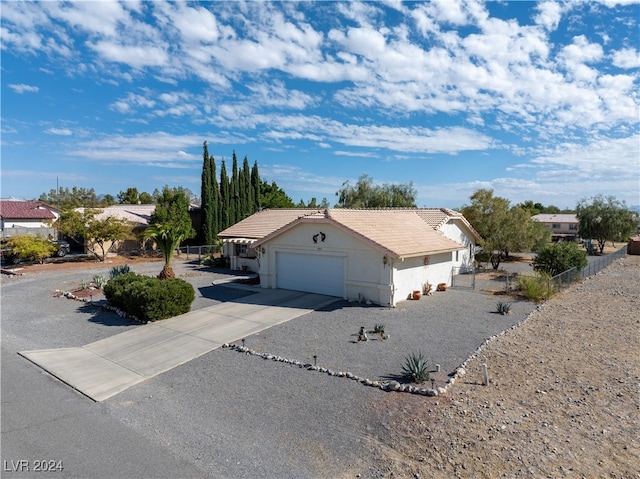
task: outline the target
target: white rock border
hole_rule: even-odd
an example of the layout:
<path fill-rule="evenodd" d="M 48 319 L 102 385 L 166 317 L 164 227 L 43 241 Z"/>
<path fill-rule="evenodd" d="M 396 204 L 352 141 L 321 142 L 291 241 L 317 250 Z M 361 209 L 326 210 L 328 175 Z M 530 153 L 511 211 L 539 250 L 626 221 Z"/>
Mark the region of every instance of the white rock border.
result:
<path fill-rule="evenodd" d="M 52 294 L 56 297 L 63 297 L 77 301 L 96 305 L 104 310 L 109 311 L 113 311 L 119 316 L 123 318 L 129 319 L 141 324 L 147 324 L 149 321 L 143 321 L 133 315 L 129 314 L 117 307 L 112 305 L 107 302 L 95 303 L 89 298 L 81 298 L 68 291 L 63 292 L 62 290 L 55 290 Z"/>
<path fill-rule="evenodd" d="M 407 393 L 433 397 L 447 394 L 448 390 L 455 384 L 458 379 L 466 375 L 466 370 L 467 366 L 473 359 L 477 358 L 484 349 L 493 341 L 518 327 L 528 321 L 530 317 L 544 308 L 545 303 L 541 303 L 525 317 L 525 318 L 506 329 L 492 336 L 483 342 L 454 372 L 443 386 L 436 388 L 420 388 L 415 386 L 402 384 L 397 381 L 383 381 L 371 380 L 367 378 L 360 377 L 350 372 L 336 371 L 308 363 L 302 363 L 302 362 L 267 353 L 260 353 L 247 347 L 234 344 L 224 343 L 222 347 L 240 352 L 249 355 L 261 357 L 266 360 L 270 360 L 292 365 L 309 370 L 327 374 L 331 376 L 344 377 L 358 382 L 366 386 L 377 388 L 386 391 L 402 392 Z"/>
<path fill-rule="evenodd" d="M 314 371 L 326 374 L 330 376 L 345 378 L 355 381 L 365 386 L 376 388 L 385 391 L 391 391 L 408 393 L 426 396 L 437 396 L 446 392 L 440 392 L 441 388 L 436 389 L 430 388 L 426 389 L 402 384 L 397 381 L 378 381 L 358 376 L 350 372 L 337 371 L 308 363 L 302 363 L 302 362 L 267 353 L 260 353 L 247 347 L 225 343 L 222 347 L 249 355 L 261 357 L 265 360 L 269 360 L 283 363 L 303 368 L 309 371 Z"/>

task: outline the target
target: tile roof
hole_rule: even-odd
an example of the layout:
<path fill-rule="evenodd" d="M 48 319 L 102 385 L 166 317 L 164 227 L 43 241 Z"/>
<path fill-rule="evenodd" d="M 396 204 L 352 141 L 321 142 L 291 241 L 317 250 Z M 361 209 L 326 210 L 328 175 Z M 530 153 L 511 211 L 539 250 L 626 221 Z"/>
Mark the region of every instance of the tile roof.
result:
<path fill-rule="evenodd" d="M 52 211 L 50 210 L 54 208 L 42 202 L 36 201 L 0 200 L 0 216 L 4 219 L 40 219 L 44 220 L 49 219 L 55 219 L 56 217 Z"/>
<path fill-rule="evenodd" d="M 460 221 L 469 231 L 475 238 L 476 242 L 480 242 L 482 238 L 464 216 L 460 212 L 446 208 L 419 208 L 415 210 L 418 215 L 431 226 L 437 229 L 452 220 Z"/>
<path fill-rule="evenodd" d="M 156 204 L 138 204 L 134 205 L 114 205 L 104 208 L 96 208 L 102 211 L 95 217 L 98 219 L 103 219 L 107 217 L 114 217 L 125 220 L 138 226 L 147 226 L 151 216 L 155 210 Z M 76 211 L 83 212 L 85 208 L 77 208 Z"/>
<path fill-rule="evenodd" d="M 402 257 L 457 250 L 464 246 L 446 237 L 421 218 L 414 209 L 339 209 L 329 209 L 304 216 L 291 222 L 272 232 L 256 242 L 256 246 L 278 235 L 297 224 L 315 222 L 322 224 L 330 223 L 357 236 L 362 240 L 371 244 L 375 247 L 394 257 Z"/>
<path fill-rule="evenodd" d="M 532 216 L 532 220 L 538 221 L 542 223 L 573 223 L 577 224 L 578 220 L 575 214 L 540 214 Z"/>
<path fill-rule="evenodd" d="M 223 239 L 236 238 L 260 239 L 264 237 L 301 217 L 322 211 L 318 209 L 301 209 L 267 209 L 260 211 L 222 231 L 217 236 Z"/>
<path fill-rule="evenodd" d="M 462 245 L 446 237 L 432 226 L 422 221 L 416 210 L 365 210 L 331 209 L 328 214 L 329 218 L 385 250 L 393 256 L 399 257 L 449 251 L 460 249 Z"/>

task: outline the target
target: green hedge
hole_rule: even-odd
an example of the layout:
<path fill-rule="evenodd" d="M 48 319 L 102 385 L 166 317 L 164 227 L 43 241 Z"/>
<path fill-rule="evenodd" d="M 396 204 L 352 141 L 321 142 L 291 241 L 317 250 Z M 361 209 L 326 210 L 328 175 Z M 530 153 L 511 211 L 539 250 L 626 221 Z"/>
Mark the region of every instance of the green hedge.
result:
<path fill-rule="evenodd" d="M 158 278 L 140 275 L 133 273 L 126 273 L 111 279 L 104 288 L 105 297 L 111 304 L 144 321 L 155 321 L 170 318 L 190 311 L 191 305 L 195 298 L 195 292 L 192 286 L 187 282 L 178 278 L 162 280 Z"/>

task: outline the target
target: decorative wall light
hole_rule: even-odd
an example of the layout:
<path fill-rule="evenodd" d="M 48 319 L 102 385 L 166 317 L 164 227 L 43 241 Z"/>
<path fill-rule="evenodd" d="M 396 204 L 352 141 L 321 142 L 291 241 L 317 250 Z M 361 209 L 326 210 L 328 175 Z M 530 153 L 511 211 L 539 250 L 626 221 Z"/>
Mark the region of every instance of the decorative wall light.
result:
<path fill-rule="evenodd" d="M 326 234 L 320 231 L 320 232 L 314 235 L 313 236 L 312 238 L 314 243 L 318 243 L 318 238 L 320 238 L 321 242 L 325 242 L 326 236 Z"/>
<path fill-rule="evenodd" d="M 386 266 L 388 263 L 388 259 L 386 255 L 384 255 L 382 260 L 384 265 Z"/>
<path fill-rule="evenodd" d="M 424 264 L 425 266 L 429 265 L 430 260 L 429 256 L 425 256 L 424 260 Z"/>

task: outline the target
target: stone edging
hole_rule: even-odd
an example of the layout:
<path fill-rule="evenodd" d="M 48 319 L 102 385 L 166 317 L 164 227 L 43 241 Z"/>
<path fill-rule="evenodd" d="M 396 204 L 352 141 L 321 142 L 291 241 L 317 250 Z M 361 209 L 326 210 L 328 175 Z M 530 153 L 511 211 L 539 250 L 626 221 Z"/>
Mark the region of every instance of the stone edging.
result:
<path fill-rule="evenodd" d="M 433 397 L 446 394 L 449 389 L 455 384 L 458 379 L 466 375 L 466 366 L 481 353 L 491 342 L 522 325 L 534 314 L 543 309 L 544 303 L 539 305 L 522 320 L 518 322 L 506 329 L 490 337 L 481 344 L 451 375 L 447 383 L 440 387 L 426 389 L 402 384 L 397 381 L 377 381 L 357 376 L 350 372 L 336 371 L 319 366 L 290 359 L 266 353 L 260 353 L 247 347 L 225 343 L 221 347 L 237 351 L 248 355 L 257 356 L 265 359 L 292 365 L 312 371 L 315 371 L 338 377 L 344 377 L 358 382 L 366 386 L 377 388 L 386 391 L 402 392 Z"/>
<path fill-rule="evenodd" d="M 266 353 L 260 353 L 243 346 L 225 343 L 221 348 L 226 348 L 240 352 L 249 355 L 261 357 L 265 360 L 270 360 L 283 363 L 288 364 L 309 370 L 327 374 L 331 376 L 346 378 L 356 381 L 363 385 L 380 389 L 384 391 L 391 391 L 402 392 L 426 396 L 439 396 L 447 391 L 443 388 L 431 388 L 425 389 L 409 385 L 405 385 L 401 384 L 397 381 L 377 381 L 357 376 L 350 372 L 336 371 L 327 368 L 282 357 Z"/>
<path fill-rule="evenodd" d="M 77 301 L 93 304 L 100 307 L 104 310 L 115 312 L 119 316 L 123 318 L 129 319 L 141 324 L 146 324 L 149 322 L 139 320 L 136 316 L 129 314 L 117 307 L 112 305 L 107 302 L 101 304 L 93 303 L 91 299 L 85 297 L 83 298 L 79 297 L 68 291 L 63 292 L 60 290 L 55 290 L 53 294 L 57 297 L 63 297 Z"/>

